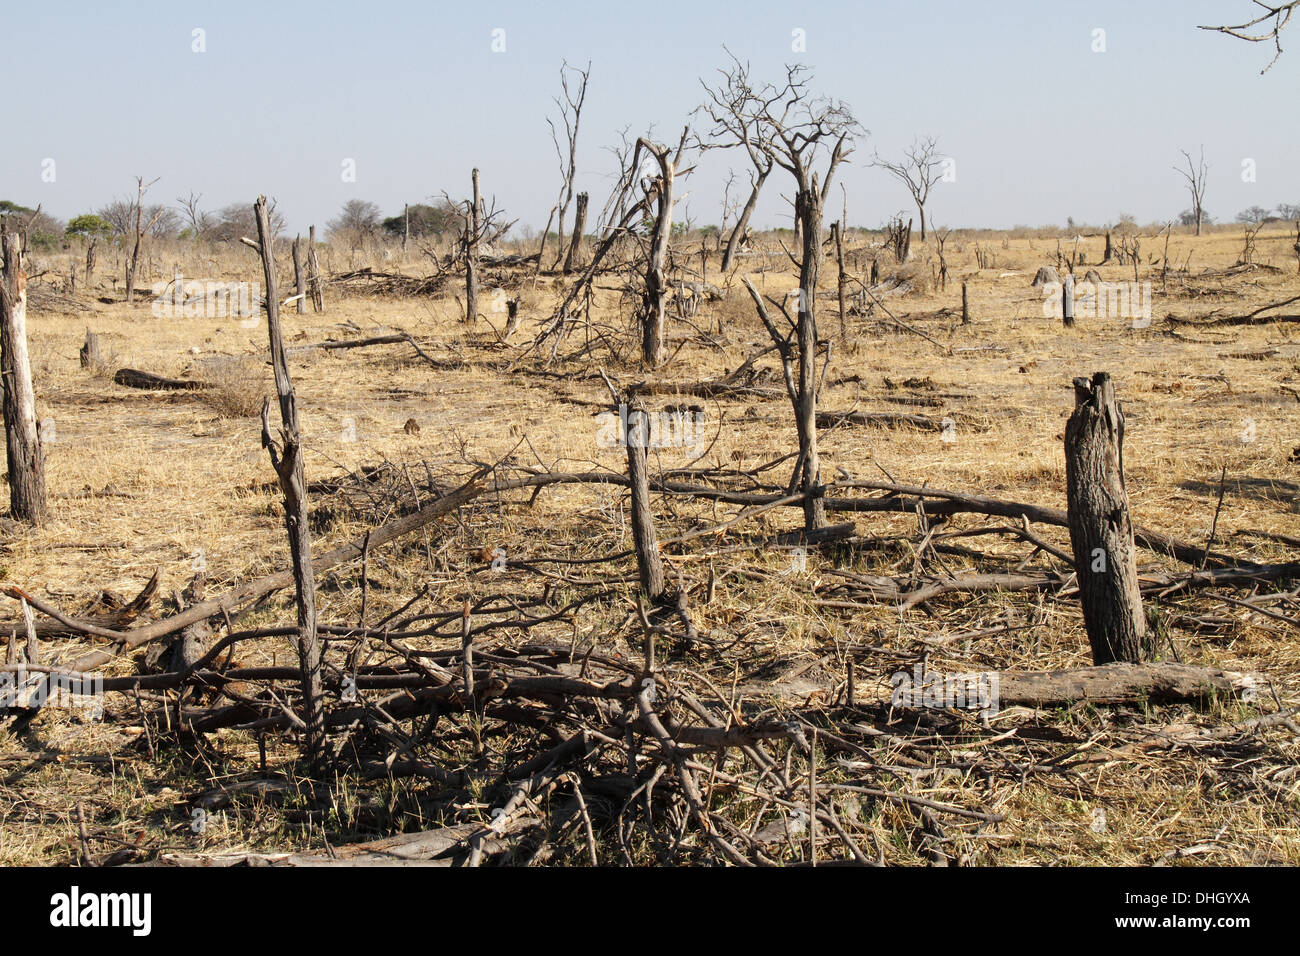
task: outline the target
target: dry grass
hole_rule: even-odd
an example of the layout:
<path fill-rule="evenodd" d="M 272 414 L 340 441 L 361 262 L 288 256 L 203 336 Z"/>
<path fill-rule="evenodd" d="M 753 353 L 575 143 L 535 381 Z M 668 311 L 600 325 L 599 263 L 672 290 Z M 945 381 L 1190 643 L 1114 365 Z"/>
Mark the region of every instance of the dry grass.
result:
<path fill-rule="evenodd" d="M 836 428 L 823 436 L 824 468 L 1065 507 L 1062 434 L 1076 376 L 1109 370 L 1128 414 L 1125 463 L 1136 521 L 1191 541 L 1207 539 L 1223 466 L 1227 468 L 1218 544 L 1261 561 L 1288 558 L 1288 549 L 1258 534 L 1300 536 L 1300 325 L 1266 324 L 1194 331 L 1166 324 L 1165 315 L 1239 314 L 1299 292 L 1289 228 L 1267 226 L 1257 239 L 1259 270 L 1224 278 L 1196 278 L 1200 270 L 1231 267 L 1242 247 L 1237 230 L 1170 240 L 1169 261 L 1192 271 L 1161 283 L 1156 239 L 1143 240 L 1142 278 L 1154 281 L 1154 320 L 1148 329 L 1115 320 L 1083 320 L 1071 331 L 1043 315 L 1041 295 L 1028 284 L 1038 265 L 1055 264 L 1056 238 L 949 239 L 950 285 L 888 300 L 890 310 L 955 350 L 951 355 L 883 320 L 852 318 L 850 341 L 834 349 L 821 407 L 920 412 L 957 421 L 956 442 L 908 429 Z M 131 594 L 161 565 L 165 595 L 183 588 L 201 554 L 214 591 L 285 564 L 285 537 L 255 414 L 269 388 L 264 327 L 243 329 L 236 320 L 156 319 L 143 304 L 96 306 L 93 316 L 33 316 L 29 325 L 40 414 L 58 423 L 47 472 L 55 519 L 48 528 L 5 541 L 0 575 L 75 610 L 105 587 Z M 1004 823 L 951 830 L 950 855 L 981 863 L 1300 863 L 1293 822 L 1300 803 L 1296 742 L 1283 727 L 1259 733 L 1255 745 L 1157 748 L 1076 765 L 1068 775 L 1036 770 L 1041 740 L 1107 755 L 1174 724 L 1217 726 L 1300 701 L 1300 632 L 1204 595 L 1153 606 L 1156 622 L 1183 660 L 1264 674 L 1270 689 L 1256 705 L 1009 712 L 927 749 L 883 743 L 872 759 L 895 763 L 913 791 L 933 799 L 998 809 Z M 303 355 L 291 362 L 303 417 L 309 478 L 340 475 L 376 461 L 427 462 L 436 474 L 506 457 L 568 471 L 599 465 L 621 472 L 620 452 L 597 445 L 596 407 L 607 393 L 578 366 L 558 378 L 501 371 L 549 313 L 557 291 L 545 285 L 523 290 L 522 328 L 510 350 L 456 322 L 454 301 L 328 300 L 325 315 L 285 316 L 289 345 L 403 329 L 456 368 L 432 368 L 401 347 Z M 1078 607 L 1016 594 L 945 597 L 927 611 L 832 611 L 813 602 L 838 571 L 909 567 L 915 516 L 867 515 L 855 518 L 859 534 L 888 540 L 879 549 L 835 549 L 809 555 L 806 572 L 793 571 L 788 551 L 749 548 L 742 534 L 668 556 L 675 575 L 719 574 L 715 602 L 697 609 L 697 627 L 734 647 L 713 664 L 716 679 L 764 682 L 810 661 L 833 684 L 845 653 L 856 657 L 860 696 L 889 696 L 889 674 L 924 655 L 939 669 L 1076 666 L 1088 660 Z M 193 759 L 169 744 L 148 759 L 143 728 L 76 724 L 48 710 L 22 734 L 0 731 L 2 828 L 0 863 L 68 862 L 76 856 L 74 808 L 82 800 L 97 832 L 150 847 L 291 848 L 424 824 L 444 811 L 430 785 L 348 783 L 322 805 L 247 798 L 220 813 L 201 838 L 188 832 L 189 800 L 207 788 L 260 773 L 257 741 L 243 732 L 218 733 Z M 567 486 L 544 492 L 531 508 L 478 508 L 372 565 L 368 615 L 375 621 L 428 585 L 430 606 L 445 608 L 503 587 L 536 590 L 536 580 L 485 575 L 479 549 L 501 547 L 513 558 L 606 556 L 631 544 L 620 491 L 600 486 Z M 676 322 L 670 330 L 684 346 L 659 378 L 689 383 L 722 375 L 768 342 L 737 282 L 727 300 L 706 307 L 694 323 L 709 339 Z M 753 468 L 794 448 L 794 428 L 785 399 L 694 400 L 707 408 L 709 448 L 697 465 Z M 118 364 L 216 381 L 218 390 L 181 394 L 133 392 L 79 369 L 76 352 L 89 323 Z M 629 582 L 618 601 L 600 602 L 538 638 L 627 649 Z M 888 862 L 921 863 L 911 811 L 882 802 L 864 807 L 858 824 L 876 834 Z M 322 616 L 354 622 L 360 607 L 359 569 L 349 567 L 320 582 Z M 735 512 L 666 500 L 657 512 L 665 537 L 726 518 Z M 743 261 L 761 287 L 778 296 L 794 283 L 779 255 Z M 320 533 L 326 547 L 364 531 L 363 516 L 340 510 Z M 1007 732 L 995 775 L 959 769 Z M 647 376 L 603 351 L 593 359 L 624 384 Z M 737 532 L 791 530 L 797 516 L 772 512 Z M 291 775 L 292 746 L 271 741 L 269 765 Z M 616 330 L 629 327 L 603 291 L 597 318 Z M 293 619 L 283 597 L 256 612 L 254 622 Z M 231 261 L 219 277 L 254 279 L 252 256 Z M 657 467 L 683 467 L 694 457 L 685 449 L 663 449 Z M 973 323 L 962 328 L 958 315 L 962 279 L 968 282 Z M 839 332 L 833 298 L 822 304 L 823 335 Z M 976 269 L 975 242 L 994 253 L 997 269 Z M 1087 264 L 1101 259 L 1101 238 L 1078 244 Z M 1100 266 L 1104 280 L 1131 280 L 1132 267 Z M 289 644 L 269 642 L 257 652 L 289 659 Z M 1045 538 L 1069 550 L 1064 529 L 1039 529 Z M 975 539 L 996 555 L 1024 551 Z M 954 519 L 948 531 L 980 525 L 970 516 Z M 834 289 L 834 262 L 826 264 L 823 288 Z M 562 352 L 585 341 L 577 329 Z"/>

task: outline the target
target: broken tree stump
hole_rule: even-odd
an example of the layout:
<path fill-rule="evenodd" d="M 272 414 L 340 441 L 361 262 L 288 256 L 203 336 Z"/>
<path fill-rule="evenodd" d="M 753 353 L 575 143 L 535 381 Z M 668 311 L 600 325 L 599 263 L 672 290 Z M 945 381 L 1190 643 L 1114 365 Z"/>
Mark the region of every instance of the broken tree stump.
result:
<path fill-rule="evenodd" d="M 1065 430 L 1065 455 L 1068 491 L 1068 520 L 1082 607 L 1094 663 L 1138 662 L 1144 659 L 1146 629 L 1136 567 L 1134 537 L 1123 474 L 1124 417 L 1108 373 L 1096 372 L 1092 379 L 1075 378 L 1076 407 Z"/>
<path fill-rule="evenodd" d="M 21 263 L 20 237 L 6 227 L 0 227 L 4 272 L 0 285 L 0 369 L 3 379 L 3 415 L 6 439 L 11 514 L 14 519 L 41 526 L 48 517 L 43 450 L 37 424 L 26 328 L 27 282 Z"/>
<path fill-rule="evenodd" d="M 98 335 L 87 328 L 85 341 L 79 353 L 80 359 L 81 368 L 93 370 L 104 366 Z"/>
<path fill-rule="evenodd" d="M 1071 328 L 1075 326 L 1074 290 L 1074 279 L 1072 274 L 1068 274 L 1062 286 L 1062 315 L 1064 327 Z"/>
<path fill-rule="evenodd" d="M 664 597 L 665 587 L 663 566 L 651 513 L 647 457 L 650 434 L 650 418 L 640 399 L 632 399 L 627 407 L 624 436 L 627 450 L 628 468 L 632 502 L 632 529 L 642 590 L 650 603 L 660 603 Z"/>

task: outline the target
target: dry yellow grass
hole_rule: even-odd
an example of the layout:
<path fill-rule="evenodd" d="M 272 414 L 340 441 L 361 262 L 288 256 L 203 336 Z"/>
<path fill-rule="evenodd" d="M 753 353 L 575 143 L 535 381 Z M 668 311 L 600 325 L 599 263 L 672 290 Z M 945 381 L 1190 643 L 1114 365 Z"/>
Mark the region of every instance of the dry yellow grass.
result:
<path fill-rule="evenodd" d="M 1055 239 L 948 239 L 948 288 L 887 299 L 889 310 L 956 351 L 952 354 L 877 317 L 851 317 L 849 342 L 835 343 L 828 372 L 821 408 L 920 412 L 956 420 L 955 442 L 910 429 L 837 428 L 823 435 L 823 473 L 878 477 L 1065 507 L 1062 430 L 1073 405 L 1073 377 L 1110 371 L 1128 416 L 1125 463 L 1135 521 L 1197 543 L 1207 540 L 1223 467 L 1227 471 L 1218 545 L 1262 560 L 1287 558 L 1286 548 L 1246 531 L 1300 537 L 1300 325 L 1277 323 L 1195 330 L 1166 324 L 1166 315 L 1240 314 L 1299 293 L 1292 232 L 1277 226 L 1260 233 L 1256 269 L 1220 279 L 1198 279 L 1200 270 L 1231 268 L 1241 251 L 1240 231 L 1171 238 L 1168 259 L 1180 268 L 1190 257 L 1191 277 L 1162 280 L 1147 258 L 1163 254 L 1162 240 L 1144 239 L 1139 277 L 1154 284 L 1154 319 L 1144 330 L 1120 319 L 1082 319 L 1072 331 L 1042 313 L 1043 296 L 1028 284 L 1038 266 L 1055 263 Z M 29 331 L 39 415 L 55 423 L 46 470 L 54 518 L 48 527 L 5 540 L 0 576 L 70 608 L 82 607 L 102 588 L 133 594 L 161 566 L 164 596 L 183 588 L 201 559 L 215 590 L 284 565 L 284 533 L 252 396 L 272 393 L 263 322 L 247 329 L 236 319 L 158 318 L 146 303 L 101 305 L 76 315 L 32 314 Z M 342 474 L 375 461 L 428 461 L 435 472 L 504 457 L 563 470 L 624 469 L 620 451 L 598 446 L 596 408 L 564 400 L 605 401 L 605 385 L 573 375 L 557 380 L 499 371 L 549 314 L 555 289 L 525 281 L 522 329 L 504 351 L 489 332 L 460 325 L 453 300 L 328 299 L 325 314 L 285 315 L 288 345 L 404 330 L 438 359 L 463 359 L 459 369 L 432 369 L 403 346 L 300 355 L 291 361 L 303 422 L 309 479 Z M 1186 863 L 1300 862 L 1293 822 L 1300 805 L 1295 743 L 1283 729 L 1270 731 L 1271 746 L 1292 764 L 1265 763 L 1266 784 L 1242 792 L 1219 780 L 1221 756 L 1176 751 L 1097 763 L 1066 779 L 1031 775 L 1020 786 L 948 773 L 918 776 L 914 792 L 944 800 L 974 791 L 1008 817 L 1003 824 L 955 837 L 955 853 L 974 863 L 1152 863 L 1207 842 Z M 934 640 L 932 662 L 957 669 L 1066 666 L 1088 663 L 1079 609 L 1011 594 L 943 601 L 937 617 L 885 608 L 842 614 L 814 606 L 810 594 L 844 555 L 811 554 L 806 573 L 789 574 L 785 552 L 744 553 L 744 573 L 720 579 L 717 603 L 698 610 L 700 630 L 746 635 L 758 660 L 790 662 L 852 642 L 894 649 L 903 661 Z M 148 761 L 120 730 L 72 723 L 48 712 L 21 736 L 0 730 L 1 863 L 66 862 L 76 855 L 74 808 L 80 799 L 102 828 L 156 847 L 191 846 L 181 796 L 258 768 L 257 748 L 244 734 L 221 734 L 202 763 L 174 757 Z M 513 558 L 596 553 L 630 545 L 617 488 L 566 485 L 543 493 L 532 508 L 486 513 L 433 530 L 429 549 L 379 562 L 369 600 L 377 616 L 403 604 L 420 583 L 430 583 L 435 607 L 486 591 L 469 555 L 480 547 L 504 547 Z M 1272 686 L 1258 707 L 1300 704 L 1300 631 L 1220 603 L 1215 611 L 1238 619 L 1223 631 L 1197 631 L 1173 607 L 1159 609 L 1184 660 L 1263 674 Z M 787 401 L 695 400 L 708 410 L 706 464 L 750 468 L 789 452 L 796 439 Z M 713 342 L 689 341 L 657 378 L 688 383 L 716 377 L 768 343 L 737 280 L 726 302 L 705 306 L 694 321 Z M 207 848 L 306 846 L 355 831 L 362 813 L 321 817 L 246 806 L 201 838 Z M 87 326 L 98 332 L 114 365 L 202 378 L 214 359 L 230 359 L 227 396 L 133 391 L 81 370 L 76 354 Z M 1189 711 L 1009 715 L 1005 727 L 1045 728 L 1103 742 L 1125 727 L 1196 720 L 1214 723 L 1244 719 L 1260 709 L 1226 704 L 1198 718 Z M 355 621 L 360 591 L 354 569 L 322 583 L 322 617 Z M 678 503 L 660 514 L 666 536 L 734 514 Z M 915 517 L 863 515 L 854 518 L 861 535 L 913 536 Z M 606 609 L 576 623 L 588 638 L 617 642 L 623 610 Z M 942 639 L 1010 621 L 1027 628 L 950 647 Z M 888 697 L 888 672 L 899 665 L 885 655 L 860 682 Z M 754 273 L 763 289 L 779 295 L 795 284 L 788 272 Z M 598 361 L 622 384 L 648 376 L 603 354 Z M 622 329 L 629 321 L 606 292 L 596 318 Z M 252 255 L 227 262 L 224 277 L 257 280 Z M 365 529 L 342 516 L 324 534 L 331 545 Z M 876 810 L 868 824 L 896 836 L 899 809 Z M 838 337 L 834 297 L 820 304 L 823 336 Z M 704 548 L 671 560 L 686 573 L 703 573 Z M 890 862 L 916 862 L 916 849 L 885 839 Z M 664 449 L 656 464 L 680 468 L 693 458 L 685 449 Z M 794 513 L 765 515 L 759 525 L 775 531 L 797 526 Z M 1089 265 L 1100 260 L 1102 240 L 1094 236 L 1077 245 Z M 973 323 L 959 325 L 961 281 L 968 282 Z M 1098 266 L 1106 281 L 1131 281 L 1132 266 Z M 997 268 L 976 269 L 975 241 L 993 254 Z M 260 613 L 260 620 L 291 620 L 281 600 Z M 1064 529 L 1040 529 L 1045 538 L 1068 550 Z M 889 400 L 907 397 L 939 403 L 912 409 Z M 674 321 L 672 350 L 693 331 Z M 823 290 L 834 289 L 834 263 L 827 262 Z M 395 814 L 387 824 L 410 827 L 413 817 Z M 356 806 L 373 808 L 374 794 L 358 794 Z M 913 268 L 931 272 L 925 249 Z M 569 642 L 568 624 L 548 636 Z"/>

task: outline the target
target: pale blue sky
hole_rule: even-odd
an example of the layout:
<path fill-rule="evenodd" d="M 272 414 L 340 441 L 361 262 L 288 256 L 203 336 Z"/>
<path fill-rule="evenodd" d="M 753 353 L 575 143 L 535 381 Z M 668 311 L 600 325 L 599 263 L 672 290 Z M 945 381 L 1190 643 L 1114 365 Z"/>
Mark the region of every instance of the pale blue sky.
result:
<path fill-rule="evenodd" d="M 0 24 L 7 76 L 17 80 L 17 110 L 6 117 L 0 160 L 0 196 L 68 218 L 130 191 L 135 174 L 161 178 L 147 199 L 167 202 L 194 190 L 208 209 L 273 194 L 293 231 L 326 222 L 349 197 L 375 201 L 391 216 L 407 201 L 467 192 L 472 165 L 510 216 L 540 227 L 556 195 L 557 165 L 545 120 L 557 92 L 560 62 L 593 63 L 579 149 L 580 182 L 600 208 L 613 170 L 607 147 L 622 127 L 674 140 L 702 97 L 698 80 L 725 63 L 724 45 L 752 64 L 756 78 L 778 78 L 785 62 L 807 62 L 818 90 L 847 101 L 869 133 L 844 171 L 851 224 L 875 226 L 910 203 L 905 192 L 881 170 L 868 168 L 873 148 L 893 154 L 917 133 L 933 133 L 957 164 L 957 181 L 935 187 L 930 218 L 947 227 L 1111 221 L 1126 211 L 1144 222 L 1173 217 L 1189 203 L 1174 169 L 1181 147 L 1204 148 L 1211 167 L 1205 206 L 1222 221 L 1246 206 L 1300 203 L 1300 26 L 1291 27 L 1291 50 L 1263 77 L 1272 49 L 1197 30 L 1196 24 L 1240 22 L 1254 15 L 1249 0 L 986 0 L 874 0 L 865 3 L 675 2 L 635 5 L 557 0 L 548 3 L 330 2 L 16 2 L 4 0 Z M 689 214 L 699 225 L 717 221 L 726 168 L 746 169 L 743 154 L 713 152 L 685 184 Z M 774 189 L 758 212 L 764 226 L 789 221 Z M 807 53 L 791 52 L 792 29 L 806 30 Z M 206 30 L 206 53 L 191 52 L 193 29 Z M 356 160 L 356 182 L 340 180 L 345 158 Z M 1105 29 L 1106 52 L 1092 53 L 1094 28 Z M 493 29 L 505 29 L 506 52 L 491 50 Z M 1256 182 L 1242 182 L 1241 162 L 1255 160 Z M 45 159 L 55 160 L 55 182 L 41 181 Z"/>

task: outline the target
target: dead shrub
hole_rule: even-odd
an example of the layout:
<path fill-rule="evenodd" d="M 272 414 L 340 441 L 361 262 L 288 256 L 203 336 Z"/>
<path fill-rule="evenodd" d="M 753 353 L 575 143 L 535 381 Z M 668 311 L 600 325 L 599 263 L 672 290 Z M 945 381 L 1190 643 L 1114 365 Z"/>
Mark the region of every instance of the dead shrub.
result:
<path fill-rule="evenodd" d="M 223 357 L 219 360 L 209 360 L 191 367 L 191 375 L 210 386 L 199 392 L 203 401 L 223 418 L 247 418 L 259 415 L 265 398 L 268 393 L 264 364 L 249 358 Z"/>

